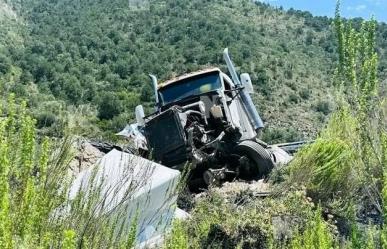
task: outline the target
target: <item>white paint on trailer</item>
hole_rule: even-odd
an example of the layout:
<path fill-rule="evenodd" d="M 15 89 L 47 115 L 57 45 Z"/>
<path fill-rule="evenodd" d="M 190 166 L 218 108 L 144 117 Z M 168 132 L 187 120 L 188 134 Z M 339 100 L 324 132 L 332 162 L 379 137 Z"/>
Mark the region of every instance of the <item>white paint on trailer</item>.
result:
<path fill-rule="evenodd" d="M 112 150 L 101 159 L 99 163 L 92 167 L 81 172 L 75 180 L 70 190 L 70 198 L 74 199 L 80 191 L 85 191 L 86 196 L 91 193 L 87 191 L 90 184 L 97 186 L 101 185 L 101 204 L 100 209 L 96 212 L 96 216 L 108 215 L 112 219 L 120 218 L 116 228 L 123 226 L 124 230 L 129 231 L 135 216 L 138 215 L 137 231 L 136 242 L 138 246 L 157 241 L 157 238 L 162 237 L 170 229 L 171 223 L 177 212 L 178 217 L 184 217 L 182 210 L 176 211 L 176 206 L 177 194 L 175 190 L 179 181 L 180 175 L 179 171 L 171 169 L 138 156 L 118 151 L 119 150 Z"/>

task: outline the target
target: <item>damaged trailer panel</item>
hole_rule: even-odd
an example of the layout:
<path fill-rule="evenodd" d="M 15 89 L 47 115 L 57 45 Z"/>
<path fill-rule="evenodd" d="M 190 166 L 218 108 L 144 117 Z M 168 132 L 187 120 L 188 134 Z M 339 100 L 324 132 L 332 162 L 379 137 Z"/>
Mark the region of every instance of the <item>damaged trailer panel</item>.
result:
<path fill-rule="evenodd" d="M 169 230 L 173 219 L 178 215 L 180 217 L 188 215 L 183 211 L 176 208 L 177 193 L 176 190 L 180 176 L 180 172 L 166 167 L 135 155 L 119 151 L 114 149 L 107 154 L 93 167 L 82 171 L 77 177 L 71 186 L 69 195 L 70 199 L 74 199 L 81 193 L 91 197 L 95 191 L 100 191 L 98 194 L 99 198 L 95 205 L 96 210 L 95 214 L 95 218 L 102 217 L 107 218 L 112 221 L 117 221 L 116 228 L 122 228 L 125 234 L 129 233 L 134 217 L 137 217 L 137 227 L 136 244 L 139 246 L 149 246 L 150 243 L 157 243 L 161 240 L 164 233 Z"/>

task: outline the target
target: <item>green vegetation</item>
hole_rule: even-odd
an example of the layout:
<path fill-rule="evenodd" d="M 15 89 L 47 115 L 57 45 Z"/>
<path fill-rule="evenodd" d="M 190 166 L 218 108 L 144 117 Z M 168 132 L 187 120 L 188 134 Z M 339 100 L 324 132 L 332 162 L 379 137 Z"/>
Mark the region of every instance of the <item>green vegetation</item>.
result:
<path fill-rule="evenodd" d="M 26 114 L 25 102 L 17 108 L 13 95 L 7 100 L 7 108 L 1 111 L 8 115 L 0 121 L 0 156 L 1 160 L 0 167 L 0 184 L 1 188 L 0 205 L 0 248 L 14 248 L 19 245 L 27 247 L 31 246 L 35 247 L 49 245 L 60 245 L 62 240 L 69 245 L 71 232 L 59 223 L 55 223 L 50 217 L 53 211 L 61 206 L 65 198 L 66 193 L 61 190 L 68 184 L 61 174 L 67 170 L 64 166 L 69 157 L 66 157 L 66 147 L 61 148 L 61 153 L 55 153 L 55 158 L 50 158 L 50 143 L 48 139 L 37 141 L 33 119 Z"/>
<path fill-rule="evenodd" d="M 240 1 L 199 1 L 151 0 L 140 8 L 129 5 L 127 0 L 109 1 L 37 1 L 27 0 L 21 5 L 17 0 L 10 0 L 3 6 L 16 17 L 7 22 L 1 22 L 1 30 L 10 30 L 0 50 L 0 69 L 4 91 L 13 92 L 26 99 L 44 134 L 62 136 L 59 127 L 66 123 L 65 118 L 76 119 L 81 129 L 75 129 L 81 135 L 92 137 L 111 136 L 133 118 L 133 107 L 145 101 L 150 112 L 152 97 L 148 72 L 157 75 L 161 81 L 177 75 L 210 66 L 218 66 L 225 70 L 221 53 L 224 47 L 228 47 L 235 62 L 241 72 L 250 72 L 257 91 L 253 97 L 270 131 L 286 132 L 293 128 L 294 136 L 282 136 L 276 140 L 282 142 L 298 138 L 313 138 L 323 126 L 331 108 L 332 98 L 329 93 L 333 82 L 330 76 L 336 57 L 336 48 L 331 19 L 324 17 L 313 17 L 310 13 L 292 10 L 286 12 L 263 3 L 246 0 Z M 387 44 L 387 25 L 378 23 L 377 42 L 381 61 L 378 74 L 383 78 L 387 76 L 387 64 L 385 48 Z M 55 109 L 55 118 L 45 115 L 52 110 L 52 106 L 62 106 Z M 361 26 L 361 20 L 353 20 L 353 27 Z M 82 114 L 84 108 L 90 108 L 88 113 Z"/>
<path fill-rule="evenodd" d="M 220 195 L 219 193 L 210 191 L 198 201 L 192 214 L 192 218 L 187 221 L 177 223 L 171 233 L 171 238 L 168 239 L 166 248 L 175 248 L 168 243 L 171 241 L 185 245 L 179 248 L 265 248 L 287 242 L 290 238 L 290 235 L 297 232 L 297 226 L 303 227 L 313 215 L 312 208 L 314 204 L 308 201 L 303 191 L 295 191 L 286 195 L 275 198 L 269 198 L 265 199 L 249 197 L 249 193 L 243 193 L 245 196 L 232 195 L 228 196 Z M 276 231 L 273 231 L 272 222 L 280 224 L 288 222 L 285 230 L 280 228 Z M 297 216 L 297 220 L 292 218 Z"/>

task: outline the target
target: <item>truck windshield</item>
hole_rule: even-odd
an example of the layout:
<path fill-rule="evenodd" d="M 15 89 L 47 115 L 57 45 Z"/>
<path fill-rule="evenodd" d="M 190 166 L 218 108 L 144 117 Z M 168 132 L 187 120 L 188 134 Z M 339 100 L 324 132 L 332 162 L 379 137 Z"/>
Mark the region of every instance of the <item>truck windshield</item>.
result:
<path fill-rule="evenodd" d="M 221 88 L 221 82 L 218 72 L 211 74 L 201 75 L 197 77 L 185 79 L 164 88 L 159 91 L 162 103 L 164 105 L 178 101 L 187 97 L 201 94 L 213 91 Z"/>

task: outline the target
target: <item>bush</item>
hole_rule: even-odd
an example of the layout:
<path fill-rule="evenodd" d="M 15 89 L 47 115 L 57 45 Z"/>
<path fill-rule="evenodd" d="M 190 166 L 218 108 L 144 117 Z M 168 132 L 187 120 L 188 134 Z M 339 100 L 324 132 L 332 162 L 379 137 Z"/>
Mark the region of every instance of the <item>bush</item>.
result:
<path fill-rule="evenodd" d="M 293 72 L 291 68 L 287 68 L 286 67 L 285 74 L 286 79 L 290 80 L 293 79 Z"/>
<path fill-rule="evenodd" d="M 38 114 L 36 118 L 37 122 L 37 128 L 39 129 L 45 127 L 49 127 L 53 125 L 57 120 L 57 116 L 52 113 L 47 112 L 43 112 L 43 113 Z"/>
<path fill-rule="evenodd" d="M 29 116 L 25 114 L 25 103 L 18 109 L 12 95 L 8 101 L 7 116 L 0 120 L 0 222 L 0 248 L 27 247 L 31 248 L 52 246 L 58 247 L 63 239 L 64 229 L 59 222 L 52 222 L 52 211 L 61 207 L 66 194 L 66 178 L 63 174 L 66 170 L 66 165 L 68 148 L 65 143 L 60 148 L 56 158 L 50 158 L 50 141 L 46 138 L 39 144 L 34 127 L 35 121 Z"/>
<path fill-rule="evenodd" d="M 261 68 L 259 69 L 258 70 L 257 75 L 257 79 L 256 84 L 260 87 L 264 88 L 269 82 L 269 78 L 266 72 L 267 71 Z"/>
<path fill-rule="evenodd" d="M 310 216 L 306 225 L 306 229 L 301 233 L 296 234 L 291 240 L 289 248 L 294 249 L 313 248 L 324 249 L 328 249 L 337 248 L 337 242 L 333 236 L 326 223 L 321 216 L 322 210 L 319 206 L 319 209 L 318 207 L 311 218 Z"/>
<path fill-rule="evenodd" d="M 306 100 L 309 99 L 309 98 L 311 94 L 311 90 L 307 88 L 303 88 L 299 93 L 299 95 L 302 99 Z"/>
<path fill-rule="evenodd" d="M 4 74 L 8 73 L 11 67 L 11 62 L 9 58 L 3 55 L 0 55 L 0 75 L 3 74 Z"/>
<path fill-rule="evenodd" d="M 313 218 L 320 223 L 322 228 L 326 227 L 325 222 L 312 211 L 313 206 L 308 200 L 303 191 L 296 191 L 292 192 L 284 191 L 274 197 L 260 198 L 255 198 L 253 192 L 236 187 L 236 188 L 227 193 L 216 189 L 211 190 L 197 199 L 196 205 L 191 214 L 191 218 L 185 221 L 177 222 L 169 235 L 165 248 L 282 248 L 287 248 L 290 240 L 296 232 L 296 229 L 302 231 L 309 228 L 311 231 L 311 226 L 308 225 L 308 219 Z M 317 236 L 324 234 L 322 232 L 314 237 L 318 241 Z M 175 247 L 178 243 L 183 247 Z M 283 230 L 284 225 L 288 230 Z M 320 240 L 327 238 L 323 237 Z"/>
<path fill-rule="evenodd" d="M 153 99 L 154 93 L 152 88 L 150 84 L 146 84 L 141 88 L 140 95 L 140 100 L 143 102 L 149 102 Z"/>
<path fill-rule="evenodd" d="M 299 96 L 296 94 L 292 92 L 289 96 L 288 98 L 289 102 L 297 104 L 299 101 Z"/>
<path fill-rule="evenodd" d="M 350 24 L 346 24 L 339 16 L 337 11 L 335 22 L 336 32 L 338 39 L 339 64 L 336 73 L 337 99 L 338 107 L 331 117 L 326 128 L 321 133 L 318 139 L 312 144 L 302 149 L 296 156 L 290 167 L 289 184 L 305 185 L 307 189 L 323 207 L 333 210 L 343 216 L 350 218 L 354 216 L 348 217 L 350 207 L 356 206 L 355 217 L 376 209 L 380 219 L 385 213 L 386 202 L 384 195 L 386 181 L 387 149 L 385 138 L 387 133 L 385 123 L 385 117 L 382 108 L 383 104 L 386 100 L 384 96 L 378 95 L 380 91 L 377 78 L 377 55 L 374 49 L 375 29 L 376 25 L 375 21 L 364 22 L 359 32 L 352 28 Z M 318 112 L 328 113 L 330 109 L 328 102 L 320 100 L 315 107 Z"/>
<path fill-rule="evenodd" d="M 351 117 L 344 114 L 337 114 L 337 116 L 333 117 L 328 125 L 328 129 L 335 130 L 335 134 L 328 135 L 327 133 L 318 139 L 312 144 L 302 149 L 297 155 L 291 165 L 291 178 L 293 182 L 301 183 L 307 187 L 311 195 L 327 204 L 333 198 L 349 200 L 357 195 L 357 191 L 362 181 L 361 174 L 362 170 L 357 151 L 352 144 L 354 140 L 355 127 L 352 122 L 355 122 Z"/>
<path fill-rule="evenodd" d="M 273 144 L 278 143 L 293 142 L 298 141 L 303 139 L 303 136 L 296 131 L 295 129 L 291 128 L 266 128 L 263 133 L 262 136 L 262 140 L 266 142 L 266 143 Z"/>
<path fill-rule="evenodd" d="M 103 93 L 101 97 L 98 100 L 98 117 L 101 119 L 111 119 L 119 114 L 123 111 L 123 106 L 120 100 L 116 94 L 111 92 L 106 92 L 108 93 Z"/>
<path fill-rule="evenodd" d="M 314 109 L 318 112 L 320 112 L 324 114 L 324 115 L 328 115 L 331 111 L 330 103 L 328 101 L 322 100 L 320 100 L 315 104 Z"/>

